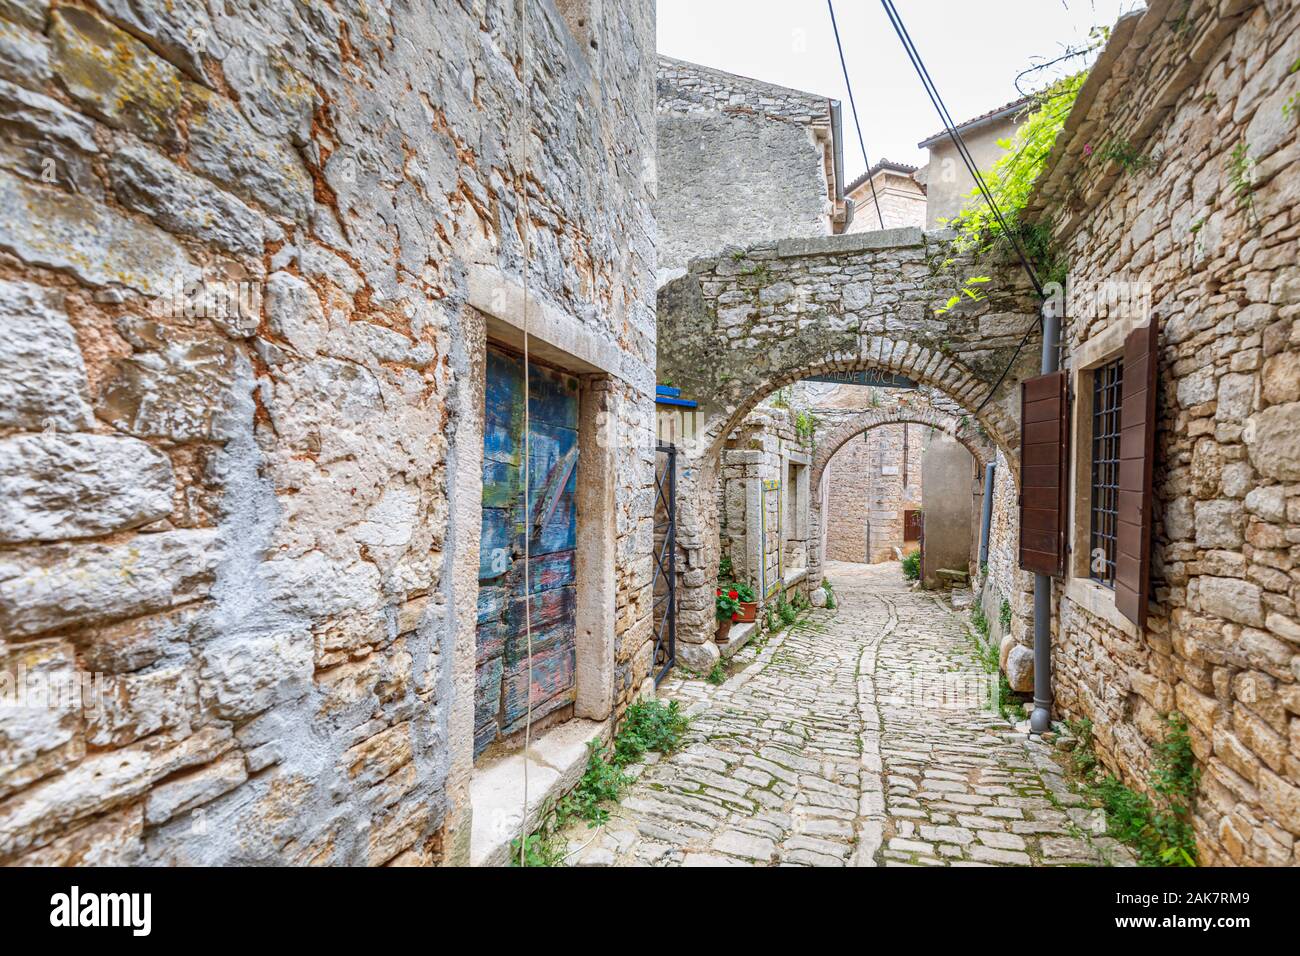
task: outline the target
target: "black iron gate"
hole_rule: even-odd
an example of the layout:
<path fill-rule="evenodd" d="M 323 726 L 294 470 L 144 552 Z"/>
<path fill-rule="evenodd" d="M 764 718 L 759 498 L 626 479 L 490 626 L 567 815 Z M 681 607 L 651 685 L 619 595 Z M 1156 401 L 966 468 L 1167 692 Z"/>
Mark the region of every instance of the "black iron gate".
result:
<path fill-rule="evenodd" d="M 676 468 L 677 450 L 675 445 L 659 442 L 656 449 L 654 548 L 653 619 L 655 631 L 655 643 L 652 667 L 656 686 L 675 664 L 676 612 Z"/>

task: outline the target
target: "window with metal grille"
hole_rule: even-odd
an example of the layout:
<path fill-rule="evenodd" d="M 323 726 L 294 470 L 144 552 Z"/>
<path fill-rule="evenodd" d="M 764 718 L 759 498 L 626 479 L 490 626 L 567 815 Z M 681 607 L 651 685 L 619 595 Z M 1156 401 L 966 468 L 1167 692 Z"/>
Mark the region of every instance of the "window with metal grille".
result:
<path fill-rule="evenodd" d="M 1123 357 L 1094 369 L 1093 378 L 1092 449 L 1089 560 L 1090 578 L 1108 587 L 1114 588 L 1117 532 Z"/>

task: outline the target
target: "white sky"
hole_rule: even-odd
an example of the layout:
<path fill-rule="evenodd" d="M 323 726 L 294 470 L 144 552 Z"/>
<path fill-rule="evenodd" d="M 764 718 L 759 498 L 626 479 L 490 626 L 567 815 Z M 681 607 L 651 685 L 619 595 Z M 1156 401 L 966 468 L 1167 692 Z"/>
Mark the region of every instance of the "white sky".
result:
<path fill-rule="evenodd" d="M 953 118 L 959 123 L 1017 98 L 1014 79 L 1022 69 L 1060 54 L 1067 46 L 1083 44 L 1092 25 L 1112 25 L 1121 13 L 1143 6 L 1142 0 L 895 0 L 895 5 Z M 657 0 L 658 49 L 666 55 L 838 99 L 843 102 L 846 174 L 850 180 L 864 170 L 825 0 Z M 915 144 L 943 128 L 878 0 L 836 0 L 835 12 L 871 163 L 883 157 L 918 166 L 927 160 Z"/>

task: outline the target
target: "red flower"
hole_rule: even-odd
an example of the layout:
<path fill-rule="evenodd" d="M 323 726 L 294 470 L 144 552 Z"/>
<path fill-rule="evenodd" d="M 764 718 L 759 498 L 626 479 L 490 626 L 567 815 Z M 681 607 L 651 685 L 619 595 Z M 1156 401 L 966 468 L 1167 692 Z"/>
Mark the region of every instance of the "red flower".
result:
<path fill-rule="evenodd" d="M 716 589 L 716 596 L 721 596 L 723 592 L 721 588 Z"/>
<path fill-rule="evenodd" d="M 738 593 L 735 589 L 728 591 L 728 595 L 732 600 L 738 599 Z"/>
<path fill-rule="evenodd" d="M 737 611 L 732 613 L 731 619 L 734 623 L 735 622 L 737 621 L 739 616 Z"/>

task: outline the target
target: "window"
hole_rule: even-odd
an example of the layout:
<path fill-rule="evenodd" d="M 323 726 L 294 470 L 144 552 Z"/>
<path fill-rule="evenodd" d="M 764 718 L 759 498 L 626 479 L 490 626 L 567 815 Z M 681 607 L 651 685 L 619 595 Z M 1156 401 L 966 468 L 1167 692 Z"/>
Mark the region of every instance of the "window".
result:
<path fill-rule="evenodd" d="M 1091 491 L 1090 500 L 1089 577 L 1103 585 L 1113 589 L 1115 576 L 1120 448 L 1120 420 L 1123 368 L 1122 357 L 1096 368 L 1093 374 Z"/>

